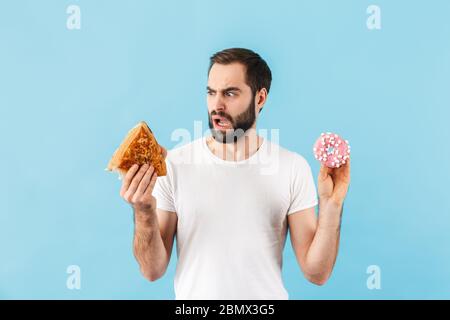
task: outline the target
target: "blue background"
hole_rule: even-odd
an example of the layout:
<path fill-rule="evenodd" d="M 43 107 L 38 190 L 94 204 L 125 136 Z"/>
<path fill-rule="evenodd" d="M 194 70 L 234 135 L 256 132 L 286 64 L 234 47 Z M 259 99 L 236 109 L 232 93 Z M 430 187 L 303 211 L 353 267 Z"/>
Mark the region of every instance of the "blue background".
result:
<path fill-rule="evenodd" d="M 172 299 L 176 260 L 175 249 L 167 274 L 155 283 L 147 282 L 140 274 L 132 253 L 132 210 L 119 196 L 120 180 L 103 170 L 113 152 L 129 129 L 142 119 L 148 122 L 161 144 L 170 149 L 179 143 L 171 140 L 171 132 L 184 127 L 192 133 L 194 120 L 202 120 L 206 131 L 206 74 L 209 56 L 218 50 L 238 46 L 253 49 L 265 58 L 273 71 L 273 86 L 257 128 L 280 128 L 280 145 L 306 156 L 316 176 L 320 165 L 312 156 L 312 143 L 322 131 L 334 131 L 344 136 L 352 144 L 352 181 L 346 202 L 339 257 L 332 277 L 324 287 L 316 287 L 303 279 L 288 239 L 284 256 L 283 277 L 291 299 L 337 298 L 341 299 L 450 298 L 450 204 L 448 195 L 450 176 L 449 126 L 450 112 L 450 1 L 224 1 L 25 1 L 1 1 L 0 16 L 0 125 L 2 182 L 0 188 L 0 298 L 119 299 Z M 373 3 L 381 7 L 381 30 L 368 30 L 366 8 Z M 66 9 L 71 3 L 81 7 L 81 30 L 68 30 Z M 381 290 L 369 290 L 366 285 L 368 265 L 378 265 L 381 269 Z M 81 269 L 81 290 L 68 290 L 66 267 L 77 264 Z"/>

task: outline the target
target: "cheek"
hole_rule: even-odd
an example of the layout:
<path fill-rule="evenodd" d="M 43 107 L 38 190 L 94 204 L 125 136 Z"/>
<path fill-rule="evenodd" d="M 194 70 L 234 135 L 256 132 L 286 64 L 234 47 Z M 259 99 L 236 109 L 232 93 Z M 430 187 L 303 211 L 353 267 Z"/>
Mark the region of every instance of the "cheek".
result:
<path fill-rule="evenodd" d="M 242 99 L 236 99 L 236 101 L 233 101 L 234 106 L 233 107 L 234 111 L 235 109 L 235 114 L 239 114 L 247 110 L 249 106 L 250 102 L 248 99 L 240 98 Z"/>
<path fill-rule="evenodd" d="M 207 107 L 209 113 L 211 113 L 211 112 L 214 108 L 212 99 L 208 96 L 206 99 Z"/>

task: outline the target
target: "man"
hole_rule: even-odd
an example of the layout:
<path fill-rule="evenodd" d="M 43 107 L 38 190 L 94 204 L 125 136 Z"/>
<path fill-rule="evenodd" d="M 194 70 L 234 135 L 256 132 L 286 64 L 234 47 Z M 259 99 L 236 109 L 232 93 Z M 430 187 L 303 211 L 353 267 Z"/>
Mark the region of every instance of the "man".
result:
<path fill-rule="evenodd" d="M 121 196 L 133 206 L 135 221 L 134 253 L 143 275 L 152 282 L 163 276 L 169 263 L 175 234 L 177 238 L 178 261 L 174 283 L 176 299 L 288 299 L 281 277 L 282 255 L 288 228 L 299 266 L 307 280 L 322 286 L 330 276 L 337 256 L 343 205 L 350 181 L 350 162 L 339 168 L 331 169 L 321 166 L 318 181 L 318 200 L 311 169 L 303 157 L 261 137 L 256 132 L 256 121 L 267 99 L 271 82 L 271 72 L 265 61 L 257 54 L 247 49 L 233 48 L 216 53 L 211 57 L 207 89 L 208 118 L 212 134 L 170 151 L 166 159 L 168 175 L 158 179 L 152 167 L 132 167 L 123 180 Z M 315 216 L 315 207 L 319 203 L 319 216 Z M 160 150 L 166 156 L 165 148 Z M 264 171 L 268 166 L 273 169 Z"/>

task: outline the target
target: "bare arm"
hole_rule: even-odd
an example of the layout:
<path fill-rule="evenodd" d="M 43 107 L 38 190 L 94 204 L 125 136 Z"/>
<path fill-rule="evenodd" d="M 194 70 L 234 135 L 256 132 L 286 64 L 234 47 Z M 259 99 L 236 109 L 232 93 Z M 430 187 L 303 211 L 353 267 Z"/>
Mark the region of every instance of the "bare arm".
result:
<path fill-rule="evenodd" d="M 288 221 L 292 245 L 300 266 L 306 278 L 315 284 L 322 285 L 327 281 L 331 274 L 337 257 L 340 237 L 340 231 L 344 199 L 347 193 L 350 180 L 350 164 L 348 161 L 346 165 L 339 168 L 330 169 L 322 166 L 320 171 L 318 180 L 319 206 L 319 219 L 316 218 L 314 208 L 306 209 L 292 214 L 288 216 Z"/>
<path fill-rule="evenodd" d="M 141 272 L 147 280 L 154 281 L 162 277 L 166 270 L 170 260 L 177 223 L 177 215 L 173 212 L 156 209 L 156 199 L 151 195 L 157 178 L 157 174 L 152 166 L 144 165 L 140 168 L 136 165 L 129 170 L 124 178 L 120 194 L 132 207 L 134 211 L 135 233 L 134 232 L 133 251 L 136 259 L 139 264 Z M 165 157 L 165 149 L 161 148 Z"/>
<path fill-rule="evenodd" d="M 177 221 L 177 216 L 174 212 L 170 212 L 157 209 L 157 212 L 153 211 L 148 213 L 135 211 L 135 229 L 133 247 L 134 255 L 140 266 L 141 272 L 145 278 L 151 281 L 155 281 L 163 276 L 168 266 L 172 250 L 174 237 L 176 231 Z"/>
<path fill-rule="evenodd" d="M 322 285 L 327 281 L 331 274 L 337 257 L 340 237 L 340 212 L 339 208 L 327 209 L 320 207 L 319 212 L 319 219 L 316 218 L 314 208 L 306 209 L 292 214 L 288 216 L 288 220 L 291 242 L 299 264 L 305 276 L 309 281 L 318 285 Z M 332 219 L 322 218 L 326 215 L 333 216 Z"/>

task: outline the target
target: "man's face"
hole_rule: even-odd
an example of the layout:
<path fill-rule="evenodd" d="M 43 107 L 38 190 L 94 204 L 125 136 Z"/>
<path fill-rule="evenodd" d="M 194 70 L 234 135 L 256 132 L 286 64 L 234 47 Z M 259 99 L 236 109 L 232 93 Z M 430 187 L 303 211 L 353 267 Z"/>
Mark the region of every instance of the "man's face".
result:
<path fill-rule="evenodd" d="M 233 143 L 255 124 L 256 117 L 255 100 L 250 87 L 246 84 L 245 80 L 246 74 L 245 66 L 239 63 L 235 63 L 224 65 L 215 63 L 211 68 L 208 79 L 207 94 L 207 98 L 209 125 L 213 136 L 216 141 L 223 143 Z"/>

